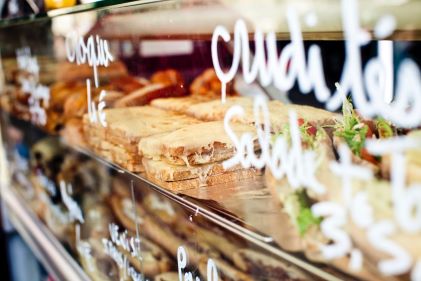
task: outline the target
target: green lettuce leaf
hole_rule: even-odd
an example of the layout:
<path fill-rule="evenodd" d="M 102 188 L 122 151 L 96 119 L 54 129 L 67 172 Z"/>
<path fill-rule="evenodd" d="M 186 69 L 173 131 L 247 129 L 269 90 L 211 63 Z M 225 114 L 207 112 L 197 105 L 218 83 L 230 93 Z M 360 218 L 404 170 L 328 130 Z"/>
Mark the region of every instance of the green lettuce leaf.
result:
<path fill-rule="evenodd" d="M 322 218 L 314 216 L 314 215 L 311 210 L 310 205 L 310 201 L 308 197 L 305 192 L 306 191 L 299 191 L 295 193 L 295 194 L 299 203 L 299 211 L 296 220 L 300 235 L 304 235 L 312 226 L 317 225 L 317 226 L 321 223 L 322 219 Z"/>
<path fill-rule="evenodd" d="M 353 108 L 352 104 L 349 99 L 345 99 L 343 105 L 342 109 L 343 113 L 343 122 L 337 125 L 336 128 L 335 135 L 336 135 L 344 139 L 353 153 L 354 155 L 361 156 L 361 151 L 364 146 L 368 130 L 368 126 L 362 122 L 360 120 L 358 116 L 355 112 Z"/>
<path fill-rule="evenodd" d="M 375 123 L 377 131 L 378 131 L 380 139 L 381 138 L 388 138 L 393 137 L 394 133 L 392 128 L 389 122 L 382 118 L 378 118 Z"/>
<path fill-rule="evenodd" d="M 315 145 L 316 139 L 321 136 L 320 130 L 317 129 L 316 134 L 317 135 L 313 135 L 309 134 L 308 129 L 312 126 L 306 121 L 301 125 L 299 126 L 301 142 L 305 144 L 312 149 L 314 149 Z M 284 125 L 282 130 L 276 134 L 275 133 L 272 137 L 272 143 L 274 143 L 277 137 L 282 135 L 286 137 L 289 144 L 291 140 L 290 136 L 290 128 L 289 124 L 285 124 L 287 125 Z"/>

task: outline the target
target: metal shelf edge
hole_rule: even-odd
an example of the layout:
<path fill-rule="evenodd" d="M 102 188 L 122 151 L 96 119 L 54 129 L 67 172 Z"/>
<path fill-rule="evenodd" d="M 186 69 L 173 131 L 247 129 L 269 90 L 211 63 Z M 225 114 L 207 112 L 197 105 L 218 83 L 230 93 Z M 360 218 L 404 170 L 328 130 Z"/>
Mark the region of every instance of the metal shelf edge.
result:
<path fill-rule="evenodd" d="M 2 187 L 2 201 L 4 202 L 8 212 L 10 220 L 16 229 L 48 272 L 54 276 L 56 280 L 89 281 L 90 279 L 83 271 L 81 267 L 77 263 L 64 248 L 60 243 L 42 223 L 39 219 L 34 216 L 27 208 L 22 200 L 8 187 Z"/>

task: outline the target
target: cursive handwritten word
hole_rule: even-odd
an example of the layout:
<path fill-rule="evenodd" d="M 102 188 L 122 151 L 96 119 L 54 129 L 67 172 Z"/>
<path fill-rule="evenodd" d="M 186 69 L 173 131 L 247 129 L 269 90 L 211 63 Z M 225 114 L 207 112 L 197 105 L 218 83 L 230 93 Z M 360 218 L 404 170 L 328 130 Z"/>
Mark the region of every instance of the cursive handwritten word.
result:
<path fill-rule="evenodd" d="M 28 100 L 30 115 L 31 113 L 32 120 L 35 124 L 44 125 L 46 125 L 47 121 L 47 117 L 45 109 L 41 106 L 41 101 L 42 101 L 44 105 L 48 107 L 48 104 L 50 96 L 50 92 L 48 87 L 41 85 L 37 85 L 36 87 L 31 90 L 31 95 Z"/>
<path fill-rule="evenodd" d="M 22 70 L 25 70 L 32 74 L 38 75 L 40 70 L 37 59 L 36 57 L 31 55 L 31 51 L 29 47 L 24 47 L 16 50 L 17 62 L 18 68 Z"/>
<path fill-rule="evenodd" d="M 84 220 L 82 212 L 79 206 L 76 201 L 75 201 L 68 195 L 67 190 L 68 188 L 72 188 L 70 184 L 68 186 L 64 181 L 60 181 L 60 189 L 62 200 L 69 212 L 69 216 L 72 221 L 78 220 L 80 223 L 84 223 Z"/>
<path fill-rule="evenodd" d="M 126 277 L 131 277 L 133 281 L 143 281 L 143 275 L 135 270 L 130 264 L 128 260 L 127 256 L 120 252 L 117 248 L 113 243 L 113 242 L 107 239 L 103 238 L 102 241 L 105 253 L 111 257 L 116 263 L 121 270 L 122 268 L 123 275 L 120 280 L 125 280 L 128 278 Z"/>
<path fill-rule="evenodd" d="M 29 73 L 31 75 L 28 77 L 20 77 L 21 88 L 24 93 L 28 93 L 30 95 L 28 99 L 29 111 L 31 115 L 31 119 L 33 123 L 40 125 L 45 125 L 47 121 L 47 116 L 44 107 L 48 107 L 49 103 L 50 95 L 49 88 L 44 86 L 39 83 L 39 71 L 40 69 L 36 57 L 31 55 L 30 48 L 24 47 L 16 51 L 18 68 Z"/>
<path fill-rule="evenodd" d="M 224 119 L 224 125 L 225 131 L 230 138 L 235 147 L 236 153 L 233 157 L 223 162 L 223 167 L 226 169 L 234 166 L 240 164 L 245 168 L 254 167 L 258 169 L 265 167 L 270 170 L 272 174 L 276 179 L 282 179 L 285 175 L 293 188 L 299 188 L 305 186 L 310 189 L 319 194 L 323 194 L 326 190 L 315 177 L 315 173 L 317 168 L 316 162 L 316 152 L 309 150 L 304 150 L 302 147 L 296 113 L 292 111 L 289 112 L 290 136 L 278 135 L 272 145 L 271 142 L 269 112 L 267 102 L 261 95 L 254 98 L 254 113 L 259 147 L 261 150 L 260 157 L 254 153 L 254 149 L 255 145 L 252 133 L 245 133 L 238 137 L 231 127 L 230 122 L 235 116 L 240 117 L 245 114 L 244 110 L 240 105 L 236 105 L 230 108 L 227 112 Z M 291 140 L 291 146 L 288 140 L 289 136 Z M 263 115 L 263 121 L 259 119 Z M 259 125 L 263 123 L 263 127 Z"/>
<path fill-rule="evenodd" d="M 326 103 L 327 109 L 334 111 L 340 108 L 342 104 L 342 94 L 337 90 L 332 94 L 326 85 L 320 47 L 315 44 L 310 45 L 308 52 L 308 60 L 306 60 L 301 29 L 298 17 L 294 9 L 290 7 L 287 12 L 287 20 L 290 32 L 291 42 L 286 45 L 279 56 L 276 44 L 276 34 L 272 32 L 267 33 L 266 38 L 261 30 L 256 29 L 254 36 L 255 53 L 253 61 L 251 61 L 248 32 L 247 28 L 243 20 L 238 20 L 234 27 L 233 58 L 232 63 L 228 71 L 224 72 L 220 64 L 218 54 L 218 42 L 220 38 L 225 42 L 229 42 L 231 37 L 227 29 L 223 26 L 217 26 L 213 33 L 211 45 L 212 59 L 215 71 L 222 85 L 221 89 L 222 102 L 225 102 L 226 92 L 226 84 L 232 81 L 242 62 L 242 72 L 245 82 L 251 83 L 258 78 L 263 87 L 272 84 L 281 91 L 287 91 L 291 89 L 297 80 L 300 91 L 305 95 L 314 89 L 315 97 L 321 102 Z M 421 76 L 417 64 L 409 58 L 404 59 L 398 68 L 397 82 L 395 99 L 392 103 L 385 102 L 384 96 L 386 80 L 389 74 L 383 68 L 384 61 L 379 56 L 370 58 L 363 72 L 361 60 L 361 52 L 360 48 L 368 43 L 370 39 L 370 35 L 360 27 L 357 0 L 342 0 L 342 21 L 345 39 L 345 45 L 346 57 L 340 81 L 345 93 L 350 93 L 359 113 L 366 117 L 381 116 L 402 127 L 415 127 L 421 123 L 421 94 Z M 375 34 L 389 34 L 393 32 L 394 24 L 386 25 L 382 24 L 381 32 Z"/>
<path fill-rule="evenodd" d="M 98 111 L 96 108 L 96 105 L 94 101 L 92 101 L 91 92 L 91 86 L 90 79 L 87 79 L 87 99 L 88 113 L 89 119 L 91 123 L 95 123 L 99 122 L 103 127 L 107 127 L 106 119 L 106 115 L 104 111 L 103 111 L 106 105 L 105 99 L 106 95 L 106 91 L 105 90 L 101 90 L 99 97 Z"/>
<path fill-rule="evenodd" d="M 78 35 L 76 32 L 72 32 L 66 36 L 65 43 L 67 58 L 69 62 L 76 62 L 78 65 L 88 63 L 88 65 L 92 67 L 94 75 L 95 87 L 99 87 L 98 70 L 97 71 L 98 66 L 103 66 L 107 67 L 114 59 L 110 51 L 109 46 L 107 40 L 101 38 L 97 35 L 94 37 L 93 35 L 89 36 L 85 43 L 83 36 Z"/>
<path fill-rule="evenodd" d="M 138 260 L 142 260 L 140 248 L 140 238 L 130 237 L 129 237 L 126 229 L 124 232 L 119 233 L 119 228 L 116 224 L 112 223 L 110 224 L 109 225 L 109 231 L 111 239 L 112 242 L 116 245 L 123 248 L 124 250 L 128 252 L 134 257 L 140 259 Z"/>
<path fill-rule="evenodd" d="M 184 247 L 183 246 L 179 246 L 177 252 L 177 257 L 178 273 L 179 281 L 201 281 L 200 277 L 196 276 L 194 279 L 193 273 L 190 271 L 186 272 L 182 272 L 187 268 L 188 260 L 188 256 L 186 251 Z M 218 273 L 215 262 L 211 259 L 209 257 L 207 264 L 207 281 L 217 281 L 219 280 Z"/>

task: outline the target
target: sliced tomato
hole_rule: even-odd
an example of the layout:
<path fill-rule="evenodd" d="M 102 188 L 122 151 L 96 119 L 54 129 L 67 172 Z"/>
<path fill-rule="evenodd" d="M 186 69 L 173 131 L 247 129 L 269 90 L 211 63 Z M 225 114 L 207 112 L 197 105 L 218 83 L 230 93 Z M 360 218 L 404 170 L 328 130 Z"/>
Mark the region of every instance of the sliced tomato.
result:
<path fill-rule="evenodd" d="M 372 138 L 374 135 L 375 130 L 376 132 L 375 124 L 370 120 L 362 120 L 362 124 L 363 122 L 367 127 L 368 129 L 366 134 L 366 138 Z"/>
<path fill-rule="evenodd" d="M 363 148 L 361 151 L 361 158 L 373 164 L 377 165 L 378 163 L 377 159 L 372 155 L 368 152 L 366 148 Z"/>
<path fill-rule="evenodd" d="M 299 126 L 302 126 L 305 122 L 306 121 L 302 118 L 298 118 L 298 120 L 297 121 Z"/>
<path fill-rule="evenodd" d="M 317 130 L 317 128 L 311 125 L 307 130 L 307 133 L 312 136 L 316 136 Z"/>

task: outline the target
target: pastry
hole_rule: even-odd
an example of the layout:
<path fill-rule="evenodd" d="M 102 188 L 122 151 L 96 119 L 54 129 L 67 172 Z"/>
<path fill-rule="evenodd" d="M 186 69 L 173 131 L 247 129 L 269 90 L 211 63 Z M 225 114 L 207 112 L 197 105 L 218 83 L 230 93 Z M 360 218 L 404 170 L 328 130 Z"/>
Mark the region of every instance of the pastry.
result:
<path fill-rule="evenodd" d="M 176 70 L 172 69 L 166 69 L 168 70 L 163 70 L 155 72 L 151 77 L 151 79 L 150 77 L 151 83 L 161 84 L 166 86 L 173 85 L 178 85 L 179 88 L 184 89 L 185 85 L 185 83 L 181 73 Z"/>
<path fill-rule="evenodd" d="M 194 79 L 190 86 L 190 94 L 193 96 L 205 96 L 215 98 L 221 97 L 221 87 L 222 89 L 221 83 L 215 72 L 213 68 L 208 68 L 204 72 Z M 229 96 L 236 95 L 234 88 L 234 84 L 235 83 L 231 82 L 226 85 L 226 94 Z"/>
<path fill-rule="evenodd" d="M 168 225 L 175 225 L 178 221 L 178 217 L 177 212 L 182 212 L 182 210 L 177 206 L 169 200 L 160 196 L 159 196 L 154 193 L 150 193 L 145 196 L 142 203 L 144 207 L 149 213 L 158 218 L 163 222 Z"/>
<path fill-rule="evenodd" d="M 93 68 L 87 64 L 79 64 L 67 62 L 61 62 L 56 73 L 56 77 L 55 81 L 59 81 L 68 82 L 89 79 L 93 82 L 94 76 Z M 106 82 L 110 79 L 118 77 L 123 77 L 128 75 L 127 69 L 124 64 L 120 61 L 116 61 L 110 63 L 107 67 L 101 66 L 97 67 L 98 77 L 101 81 L 99 82 Z"/>
<path fill-rule="evenodd" d="M 179 276 L 178 272 L 168 272 L 164 273 L 157 275 L 154 277 L 154 281 L 179 281 Z"/>
<path fill-rule="evenodd" d="M 131 76 L 122 76 L 124 77 L 120 77 L 113 79 L 110 80 L 110 84 L 114 87 L 116 91 L 120 91 L 124 93 L 125 94 L 127 94 L 134 91 L 139 89 L 149 84 L 150 83 L 147 79 L 143 78 L 138 78 Z"/>
<path fill-rule="evenodd" d="M 287 263 L 274 258 L 266 254 L 263 254 L 253 250 L 249 249 L 239 249 L 234 252 L 234 263 L 238 268 L 252 276 L 258 276 L 259 279 L 264 280 L 285 280 L 298 281 L 311 280 L 311 278 L 294 266 Z"/>
<path fill-rule="evenodd" d="M 141 260 L 137 257 L 126 251 L 121 247 L 118 249 L 127 256 L 130 263 L 135 267 L 138 272 L 142 272 L 145 276 L 150 277 L 169 271 L 172 267 L 172 263 L 170 257 L 157 245 L 153 242 L 149 240 L 144 237 L 140 237 L 140 250 Z M 134 233 L 129 233 L 129 237 L 135 237 Z"/>
<path fill-rule="evenodd" d="M 227 281 L 231 280 L 242 281 L 250 281 L 254 280 L 253 276 L 247 274 L 237 269 L 226 262 L 222 259 L 218 258 L 212 258 L 213 262 L 214 262 L 217 269 L 218 279 L 219 280 Z M 206 258 L 202 258 L 199 263 L 199 271 L 202 276 L 207 277 L 208 275 L 207 269 L 208 267 L 208 259 Z"/>
<path fill-rule="evenodd" d="M 169 85 L 154 83 L 156 84 L 151 84 L 143 87 L 130 93 L 125 96 L 114 102 L 113 107 L 122 107 L 139 106 L 149 104 L 153 100 L 158 98 L 171 97 L 183 96 L 185 93 L 184 89 L 177 85 Z"/>
<path fill-rule="evenodd" d="M 100 241 L 95 239 L 91 239 L 83 241 L 79 241 L 79 244 L 77 248 L 80 260 L 82 267 L 89 277 L 94 281 L 116 281 L 121 280 L 120 276 L 122 272 L 118 267 L 114 260 L 105 253 L 104 248 Z M 90 249 L 87 256 L 83 249 Z"/>

